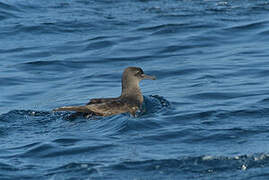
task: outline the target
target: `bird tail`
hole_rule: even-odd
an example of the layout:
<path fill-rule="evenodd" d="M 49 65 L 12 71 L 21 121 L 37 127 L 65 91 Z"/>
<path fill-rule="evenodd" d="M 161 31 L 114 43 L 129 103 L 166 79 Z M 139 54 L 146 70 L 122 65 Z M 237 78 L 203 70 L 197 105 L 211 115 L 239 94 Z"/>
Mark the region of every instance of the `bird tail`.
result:
<path fill-rule="evenodd" d="M 78 112 L 89 113 L 93 111 L 89 110 L 86 106 L 65 106 L 58 108 L 52 110 L 54 111 L 74 111 Z"/>

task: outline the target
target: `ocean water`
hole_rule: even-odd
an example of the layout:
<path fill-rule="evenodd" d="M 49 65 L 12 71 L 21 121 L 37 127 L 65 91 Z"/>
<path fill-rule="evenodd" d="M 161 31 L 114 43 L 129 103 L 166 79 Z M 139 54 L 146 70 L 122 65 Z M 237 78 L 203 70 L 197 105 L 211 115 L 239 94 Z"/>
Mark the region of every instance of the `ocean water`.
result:
<path fill-rule="evenodd" d="M 82 179 L 132 180 L 215 179 L 246 179 L 265 180 L 269 179 L 269 35 L 269 0 L 102 0 L 50 0 L 8 0 L 0 2 L 0 180 L 37 180 L 67 180 Z M 125 114 L 103 117 L 68 119 L 70 113 L 62 112 L 53 113 L 52 109 L 66 105 L 85 105 L 91 98 L 119 96 L 121 89 L 121 74 L 127 66 L 139 66 L 148 74 L 157 76 L 157 81 L 144 80 L 140 83 L 145 99 L 145 112 L 135 117 Z"/>

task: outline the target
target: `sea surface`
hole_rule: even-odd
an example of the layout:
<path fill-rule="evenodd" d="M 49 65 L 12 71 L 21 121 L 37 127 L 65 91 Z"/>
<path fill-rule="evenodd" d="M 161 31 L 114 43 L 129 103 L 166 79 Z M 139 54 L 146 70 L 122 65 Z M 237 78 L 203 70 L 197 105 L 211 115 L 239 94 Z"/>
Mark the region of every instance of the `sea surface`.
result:
<path fill-rule="evenodd" d="M 190 179 L 201 180 L 232 180 L 269 180 L 269 0 L 85 0 L 6 0 L 0 2 L 0 180 L 159 180 Z M 145 98 L 143 112 L 134 117 L 126 113 L 109 117 L 95 117 L 87 119 L 82 117 L 70 118 L 72 112 L 51 112 L 55 108 L 67 105 L 84 105 L 92 98 L 119 96 L 121 91 L 121 74 L 127 66 L 137 66 L 143 68 L 144 73 L 157 76 L 156 81 L 144 80 L 140 84 Z"/>

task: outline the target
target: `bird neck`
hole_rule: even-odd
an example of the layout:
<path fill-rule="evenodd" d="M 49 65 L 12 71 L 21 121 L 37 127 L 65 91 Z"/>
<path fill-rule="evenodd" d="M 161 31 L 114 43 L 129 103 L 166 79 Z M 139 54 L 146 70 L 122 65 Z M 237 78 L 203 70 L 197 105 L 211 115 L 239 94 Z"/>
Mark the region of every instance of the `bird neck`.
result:
<path fill-rule="evenodd" d="M 135 100 L 136 101 L 140 104 L 144 103 L 143 102 L 143 96 L 140 89 L 139 85 L 139 81 L 135 79 L 131 79 L 127 77 L 123 77 L 122 80 L 122 90 L 121 97 Z"/>

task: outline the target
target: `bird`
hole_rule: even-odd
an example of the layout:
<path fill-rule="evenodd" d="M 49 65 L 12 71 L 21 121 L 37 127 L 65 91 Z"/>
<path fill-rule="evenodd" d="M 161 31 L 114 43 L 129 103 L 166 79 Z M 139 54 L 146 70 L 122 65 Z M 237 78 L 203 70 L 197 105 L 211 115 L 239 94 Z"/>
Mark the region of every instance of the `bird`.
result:
<path fill-rule="evenodd" d="M 53 111 L 74 111 L 78 113 L 83 113 L 86 117 L 97 116 L 111 116 L 116 114 L 127 113 L 132 114 L 130 115 L 135 116 L 136 112 L 140 110 L 142 106 L 144 99 L 139 85 L 140 81 L 144 79 L 148 79 L 155 80 L 156 78 L 155 76 L 147 75 L 144 72 L 140 67 L 126 67 L 122 75 L 122 87 L 121 96 L 114 98 L 95 98 L 90 100 L 90 102 L 85 105 L 81 106 L 65 106 L 54 109 Z"/>

